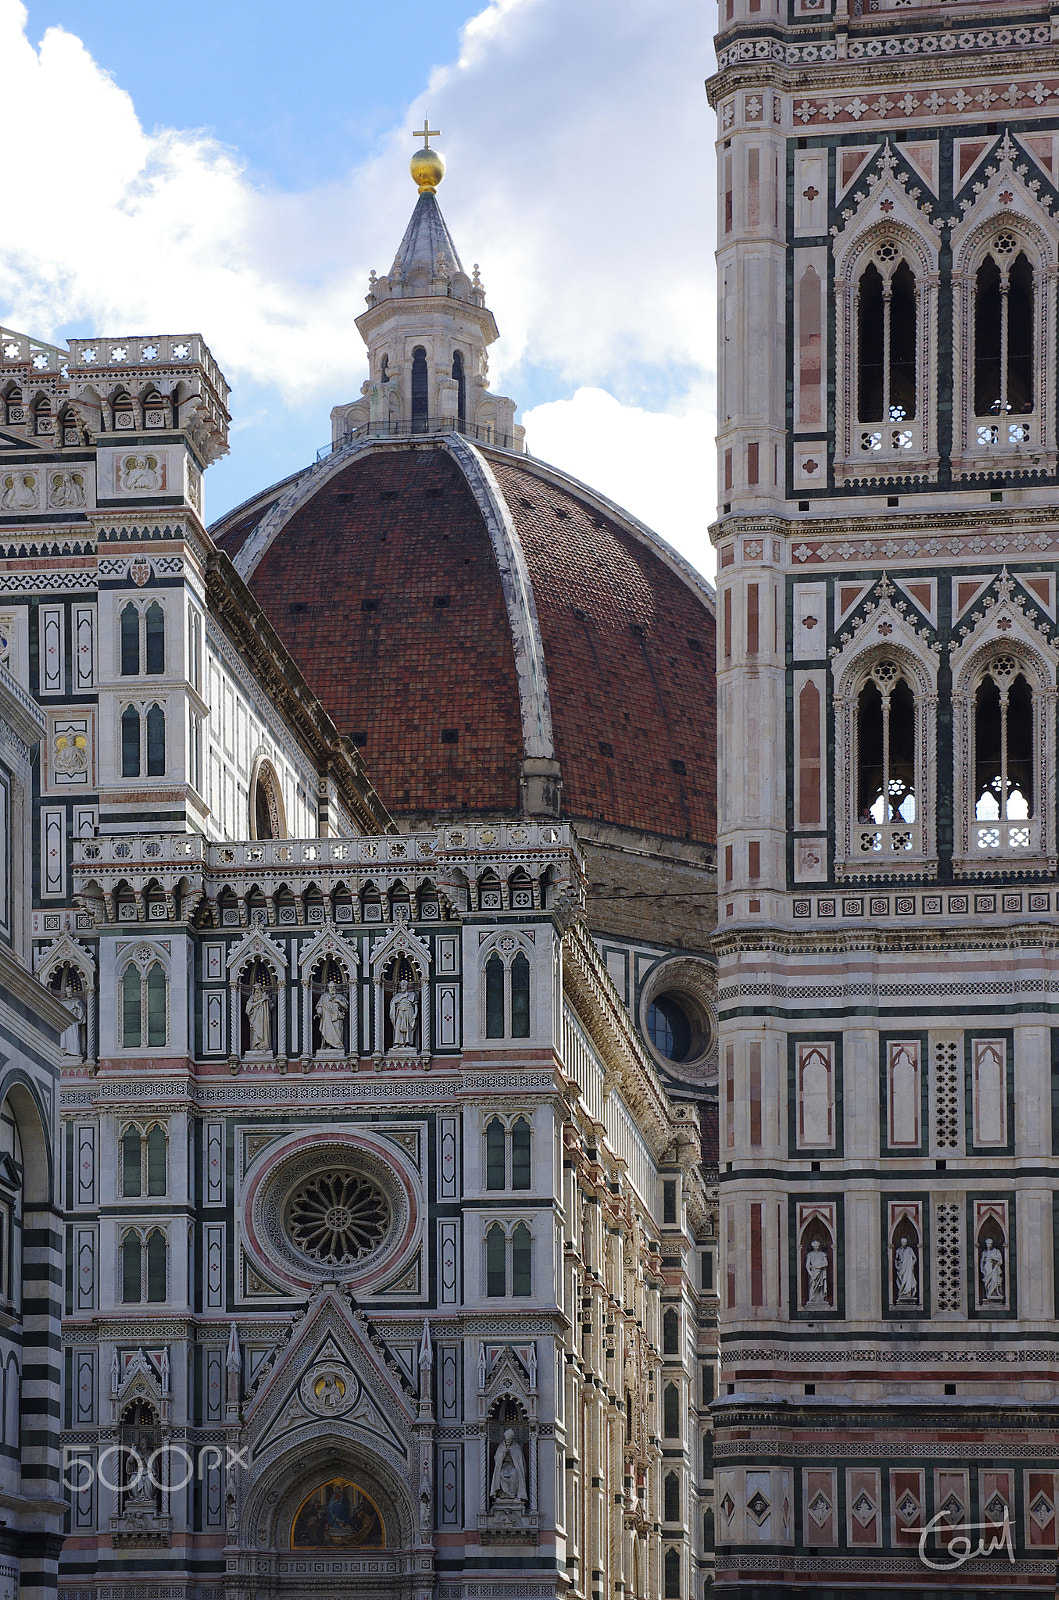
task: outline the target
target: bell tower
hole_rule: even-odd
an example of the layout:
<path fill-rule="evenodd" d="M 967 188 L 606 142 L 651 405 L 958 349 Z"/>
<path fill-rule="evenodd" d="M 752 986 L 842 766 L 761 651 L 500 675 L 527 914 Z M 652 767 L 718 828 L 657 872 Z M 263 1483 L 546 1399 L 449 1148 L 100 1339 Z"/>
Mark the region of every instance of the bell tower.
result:
<path fill-rule="evenodd" d="M 489 393 L 487 349 L 499 337 L 496 322 L 487 305 L 477 263 L 467 276 L 437 201 L 437 188 L 445 174 L 444 158 L 429 142 L 438 133 L 425 122 L 418 134 L 425 142 L 408 164 L 420 194 L 388 275 L 370 274 L 366 310 L 357 319 L 357 326 L 368 348 L 369 374 L 359 400 L 332 410 L 333 443 L 337 446 L 354 436 L 423 434 L 454 431 L 506 448 L 521 449 L 525 430 L 514 422 L 515 401 Z"/>
<path fill-rule="evenodd" d="M 716 1418 L 717 1593 L 761 1599 L 801 1594 L 1053 1593 L 1057 1542 L 1057 1307 L 1056 920 L 1059 913 L 1056 830 L 1057 607 L 1056 266 L 1059 242 L 1059 20 L 1026 0 L 721 0 L 716 73 L 706 87 L 718 120 L 719 465 L 718 622 L 721 1366 Z"/>

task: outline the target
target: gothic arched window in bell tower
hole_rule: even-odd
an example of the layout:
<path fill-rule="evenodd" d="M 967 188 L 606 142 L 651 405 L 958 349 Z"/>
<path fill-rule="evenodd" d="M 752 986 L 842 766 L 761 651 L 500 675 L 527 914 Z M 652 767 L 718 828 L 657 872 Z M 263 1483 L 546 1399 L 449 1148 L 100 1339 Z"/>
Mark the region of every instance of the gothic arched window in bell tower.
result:
<path fill-rule="evenodd" d="M 1002 233 L 979 265 L 975 279 L 974 336 L 974 409 L 976 418 L 1028 415 L 1035 410 L 1034 369 L 1034 286 L 1032 265 L 1012 234 Z M 998 423 L 993 426 L 990 442 L 1017 443 L 1030 439 L 1025 425 Z"/>
<path fill-rule="evenodd" d="M 917 306 L 915 277 L 895 242 L 883 241 L 859 278 L 857 301 L 857 393 L 858 421 L 863 425 L 878 425 L 861 433 L 860 448 L 870 451 L 912 450 L 914 434 L 904 425 L 917 415 L 916 386 Z"/>
<path fill-rule="evenodd" d="M 994 660 L 979 683 L 975 695 L 975 818 L 980 821 L 1024 822 L 1034 815 L 1033 772 L 1033 715 L 1032 692 L 1014 657 L 1001 655 Z"/>
<path fill-rule="evenodd" d="M 952 653 L 952 692 L 954 755 L 954 866 L 958 872 L 978 870 L 983 860 L 1046 860 L 1054 851 L 1055 772 L 1054 662 L 1027 630 L 1023 638 L 994 639 L 962 659 L 960 651 Z"/>
<path fill-rule="evenodd" d="M 889 853 L 915 850 L 917 810 L 916 737 L 916 707 L 912 689 L 897 663 L 886 658 L 875 662 L 861 688 L 857 701 L 857 835 L 860 851 Z"/>
<path fill-rule="evenodd" d="M 428 386 L 428 374 L 426 350 L 423 346 L 416 346 L 413 351 L 411 382 L 411 400 L 412 432 L 427 432 L 429 407 Z"/>

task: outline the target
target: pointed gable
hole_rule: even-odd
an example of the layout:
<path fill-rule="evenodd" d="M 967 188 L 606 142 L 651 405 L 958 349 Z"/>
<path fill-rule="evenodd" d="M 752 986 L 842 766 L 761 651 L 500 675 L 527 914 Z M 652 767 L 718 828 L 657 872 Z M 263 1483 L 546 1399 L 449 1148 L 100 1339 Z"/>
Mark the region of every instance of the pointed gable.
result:
<path fill-rule="evenodd" d="M 307 1311 L 293 1326 L 287 1342 L 262 1372 L 244 1409 L 252 1458 L 294 1446 L 300 1437 L 316 1439 L 323 1429 L 363 1443 L 404 1464 L 411 1458 L 412 1426 L 417 1410 L 414 1392 L 397 1361 L 362 1312 L 355 1310 L 346 1296 L 329 1284 L 310 1299 Z"/>

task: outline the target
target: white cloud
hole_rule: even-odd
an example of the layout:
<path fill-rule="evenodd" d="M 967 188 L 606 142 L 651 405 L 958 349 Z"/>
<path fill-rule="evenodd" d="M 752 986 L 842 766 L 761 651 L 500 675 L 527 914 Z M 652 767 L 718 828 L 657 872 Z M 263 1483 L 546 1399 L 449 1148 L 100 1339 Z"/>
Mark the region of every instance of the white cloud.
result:
<path fill-rule="evenodd" d="M 71 321 L 86 321 L 103 333 L 202 331 L 232 377 L 246 375 L 299 388 L 313 387 L 347 373 L 356 335 L 350 328 L 349 349 L 340 353 L 332 330 L 350 326 L 356 286 L 338 275 L 314 297 L 299 292 L 299 284 L 258 245 L 273 230 L 284 203 L 251 187 L 235 154 L 195 130 L 145 134 L 129 96 L 94 62 L 79 40 L 60 28 L 50 28 L 36 51 L 25 37 L 25 12 L 18 0 L 0 0 L 0 58 L 5 64 L 5 112 L 14 127 L 33 128 L 42 104 L 76 108 L 64 126 L 65 144 L 48 172 L 32 162 L 10 163 L 4 182 L 5 216 L 18 219 L 0 264 L 0 302 L 4 322 L 44 338 Z M 303 196 L 298 209 L 312 216 L 312 197 Z M 306 362 L 307 344 L 326 359 Z"/>
<path fill-rule="evenodd" d="M 713 445 L 714 418 L 706 409 L 693 409 L 678 417 L 620 405 L 614 397 L 599 388 L 580 388 L 570 400 L 541 404 L 526 413 L 527 444 L 534 455 L 565 470 L 603 493 L 653 528 L 702 571 L 712 575 L 716 564 L 705 528 L 712 515 Z"/>
<path fill-rule="evenodd" d="M 386 270 L 415 198 L 405 165 L 412 148 L 406 129 L 428 110 L 450 166 L 441 199 L 459 248 L 469 261 L 478 260 L 503 334 L 492 361 L 494 387 L 518 394 L 519 375 L 546 373 L 576 397 L 533 410 L 535 446 L 677 538 L 696 538 L 712 509 L 712 451 L 704 408 L 715 334 L 706 285 L 712 259 L 712 132 L 701 81 L 710 65 L 705 9 L 674 0 L 494 0 L 464 28 L 457 61 L 438 68 L 373 156 L 327 189 L 282 195 L 251 182 L 237 154 L 199 130 L 144 131 L 151 106 L 137 107 L 73 35 L 53 27 L 34 50 L 20 0 L 0 0 L 0 56 L 5 68 L 5 114 L 11 127 L 33 128 L 42 105 L 66 106 L 69 164 L 9 164 L 4 187 L 9 242 L 0 263 L 0 320 L 45 339 L 74 321 L 101 333 L 202 331 L 232 381 L 272 387 L 276 415 L 312 407 L 324 425 L 330 404 L 354 397 L 364 374 L 362 345 L 354 327 L 370 266 Z M 655 464 L 627 446 L 648 439 Z M 238 450 L 252 450 L 252 430 L 245 429 Z"/>

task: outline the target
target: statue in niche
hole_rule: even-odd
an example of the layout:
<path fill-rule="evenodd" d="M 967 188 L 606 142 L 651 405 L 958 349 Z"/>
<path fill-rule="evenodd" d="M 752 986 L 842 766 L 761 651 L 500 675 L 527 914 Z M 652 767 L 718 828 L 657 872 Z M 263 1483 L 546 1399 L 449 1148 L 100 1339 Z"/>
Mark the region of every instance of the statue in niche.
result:
<path fill-rule="evenodd" d="M 828 1258 L 819 1238 L 814 1238 L 811 1242 L 805 1258 L 805 1265 L 808 1287 L 807 1306 L 817 1306 L 830 1307 L 830 1296 L 828 1282 Z"/>
<path fill-rule="evenodd" d="M 991 1236 L 987 1236 L 979 1260 L 983 1302 L 1003 1303 L 1004 1298 L 1004 1259 L 1002 1247 Z"/>
<path fill-rule="evenodd" d="M 508 1427 L 495 1451 L 490 1490 L 491 1501 L 494 1505 L 525 1506 L 527 1499 L 525 1460 L 521 1444 L 516 1440 L 514 1430 Z"/>
<path fill-rule="evenodd" d="M 894 1262 L 897 1303 L 919 1305 L 917 1252 L 906 1234 L 902 1234 L 894 1253 Z"/>
<path fill-rule="evenodd" d="M 418 1016 L 418 997 L 409 978 L 404 977 L 399 982 L 394 992 L 390 1003 L 389 1012 L 393 1035 L 393 1044 L 396 1049 L 415 1048 Z"/>
<path fill-rule="evenodd" d="M 256 978 L 246 1002 L 246 1015 L 249 1028 L 249 1049 L 253 1052 L 269 1052 L 271 1048 L 271 1003 L 269 995 L 262 980 Z"/>
<path fill-rule="evenodd" d="M 64 963 L 52 975 L 48 981 L 48 987 L 62 1002 L 71 1014 L 72 1022 L 62 1035 L 61 1046 L 64 1056 L 80 1061 L 84 1061 L 87 1048 L 88 1003 L 83 977 L 70 963 Z"/>
<path fill-rule="evenodd" d="M 78 993 L 71 993 L 64 1002 L 74 1018 L 73 1025 L 62 1034 L 61 1047 L 64 1055 L 79 1061 L 84 1060 L 87 1016 L 87 1001 L 85 995 Z"/>
<path fill-rule="evenodd" d="M 345 1048 L 345 1021 L 348 1005 L 341 993 L 334 978 L 330 978 L 315 1007 L 315 1014 L 318 1022 L 322 1049 L 342 1052 Z"/>

